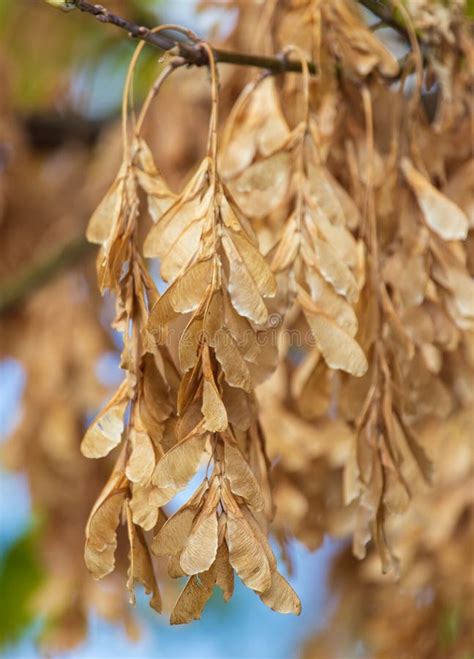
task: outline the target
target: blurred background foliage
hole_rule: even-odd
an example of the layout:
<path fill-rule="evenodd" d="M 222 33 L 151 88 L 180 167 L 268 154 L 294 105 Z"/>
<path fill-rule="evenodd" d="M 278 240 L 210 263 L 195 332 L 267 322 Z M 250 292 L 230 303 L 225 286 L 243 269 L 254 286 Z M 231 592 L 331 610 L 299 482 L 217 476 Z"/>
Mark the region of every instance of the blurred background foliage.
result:
<path fill-rule="evenodd" d="M 0 648 L 8 645 L 18 640 L 29 626 L 34 622 L 34 614 L 31 608 L 31 602 L 43 580 L 43 570 L 39 556 L 38 528 L 29 528 L 9 545 L 1 558 L 0 571 L 0 591 L 3 595 L 0 599 Z"/>
<path fill-rule="evenodd" d="M 4 65 L 9 82 L 9 90 L 11 101 L 18 110 L 25 113 L 55 109 L 61 112 L 71 111 L 88 116 L 102 116 L 116 112 L 120 103 L 123 74 L 135 45 L 124 38 L 120 31 L 113 29 L 104 29 L 103 25 L 87 16 L 72 16 L 62 12 L 52 12 L 37 0 L 3 0 L 0 6 L 0 38 L 6 61 Z M 151 25 L 159 19 L 162 0 L 116 0 L 107 4 L 110 9 L 140 24 Z M 137 74 L 136 85 L 138 95 L 149 84 L 153 75 L 157 56 L 151 49 L 147 49 Z M 103 82 L 107 80 L 107 93 L 104 93 Z"/>

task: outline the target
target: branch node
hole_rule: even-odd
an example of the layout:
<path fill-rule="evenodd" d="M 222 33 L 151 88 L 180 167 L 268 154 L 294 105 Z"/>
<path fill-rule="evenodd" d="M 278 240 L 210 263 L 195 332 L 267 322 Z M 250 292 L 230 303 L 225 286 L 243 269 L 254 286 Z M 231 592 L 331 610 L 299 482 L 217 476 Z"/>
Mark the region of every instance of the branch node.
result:
<path fill-rule="evenodd" d="M 281 72 L 285 72 L 287 68 L 288 64 L 289 57 L 289 53 L 285 51 L 278 53 L 275 57 L 280 63 L 281 68 Z"/>

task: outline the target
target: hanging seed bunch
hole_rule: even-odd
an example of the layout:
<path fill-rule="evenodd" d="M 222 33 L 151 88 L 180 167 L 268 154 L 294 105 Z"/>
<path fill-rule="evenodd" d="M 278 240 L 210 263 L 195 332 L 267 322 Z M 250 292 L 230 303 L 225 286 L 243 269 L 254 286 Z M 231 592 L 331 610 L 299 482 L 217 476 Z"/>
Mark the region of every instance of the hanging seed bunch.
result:
<path fill-rule="evenodd" d="M 87 529 L 86 561 L 94 576 L 103 577 L 113 569 L 117 525 L 126 516 L 130 545 L 130 588 L 135 577 L 153 592 L 152 606 L 159 609 L 159 596 L 143 531 L 155 528 L 154 553 L 168 557 L 171 577 L 190 576 L 171 616 L 172 623 L 187 622 L 199 616 L 216 583 L 221 587 L 227 600 L 232 594 L 234 572 L 270 606 L 283 612 L 300 612 L 299 599 L 276 568 L 276 561 L 268 541 L 268 522 L 272 512 L 265 445 L 257 420 L 254 388 L 277 364 L 277 348 L 266 299 L 276 297 L 276 280 L 259 250 L 253 230 L 220 179 L 217 167 L 217 71 L 211 63 L 213 101 L 208 153 L 183 193 L 173 198 L 159 177 L 143 140 L 137 136 L 126 148 L 124 162 L 115 183 L 89 222 L 88 238 L 103 244 L 97 262 L 101 289 L 110 288 L 117 295 L 115 324 L 125 334 L 122 364 L 128 376 L 105 409 L 97 417 L 84 438 L 82 452 L 91 457 L 102 457 L 122 441 L 124 445 L 113 474 L 92 512 Z M 145 268 L 137 243 L 139 209 L 138 185 L 146 191 L 151 216 L 158 220 L 144 242 L 145 255 L 160 257 L 161 277 L 171 285 L 154 304 L 158 293 Z M 201 466 L 205 466 L 203 481 L 189 501 L 164 523 L 159 510 L 187 486 Z"/>
<path fill-rule="evenodd" d="M 300 613 L 300 600 L 279 571 L 269 540 L 277 502 L 274 530 L 283 547 L 291 534 L 316 549 L 326 533 L 353 537 L 353 554 L 363 559 L 370 543 L 375 544 L 384 572 L 401 568 L 389 531 L 436 477 L 436 462 L 422 425 L 436 419 L 447 424 L 452 415 L 472 405 L 474 315 L 472 191 L 466 181 L 471 167 L 465 143 L 469 86 L 459 59 L 473 55 L 457 11 L 451 23 L 438 31 L 430 24 L 431 69 L 426 72 L 415 32 L 428 16 L 420 10 L 414 18 L 400 5 L 412 51 L 403 68 L 364 23 L 353 1 L 274 3 L 259 18 L 264 50 L 279 48 L 283 57 L 301 61 L 301 75 L 274 77 L 266 73 L 247 83 L 223 122 L 217 69 L 212 48 L 198 42 L 210 65 L 211 107 L 206 154 L 180 193 L 170 192 L 142 135 L 144 119 L 164 80 L 184 62 L 171 56 L 130 129 L 128 99 L 140 45 L 131 63 L 124 94 L 123 119 L 124 159 L 118 176 L 89 223 L 88 239 L 101 245 L 98 261 L 99 287 L 116 295 L 115 328 L 122 332 L 124 381 L 87 432 L 81 448 L 88 457 L 102 457 L 121 444 L 115 469 L 92 511 L 86 533 L 86 563 L 97 579 L 113 571 L 118 526 L 126 525 L 130 547 L 129 590 L 138 579 L 152 595 L 151 606 L 162 608 L 150 554 L 166 559 L 170 577 L 188 577 L 171 614 L 171 623 L 185 623 L 199 618 L 216 585 L 231 598 L 235 574 L 271 608 L 282 613 Z M 448 78 L 437 77 L 443 91 L 435 122 L 428 120 L 421 93 L 429 75 L 443 70 Z M 193 483 L 198 483 L 187 502 L 169 517 L 166 506 Z M 160 295 L 144 259 L 157 260 L 166 291 Z M 271 477 L 267 447 L 279 462 Z M 309 75 L 308 58 L 317 62 L 318 77 Z M 407 90 L 407 73 L 416 71 L 412 90 Z M 145 205 L 153 225 L 145 230 Z M 195 35 L 176 27 L 196 44 Z"/>
<path fill-rule="evenodd" d="M 336 658 L 350 654 L 361 640 L 373 656 L 379 658 L 395 656 L 402 652 L 420 657 L 468 657 L 472 643 L 472 606 L 474 595 L 474 583 L 471 577 L 466 578 L 465 566 L 469 559 L 473 544 L 472 503 L 473 471 L 469 455 L 474 417 L 472 408 L 459 410 L 444 424 L 432 420 L 419 429 L 419 439 L 431 445 L 435 456 L 440 458 L 446 444 L 450 446 L 449 459 L 441 459 L 436 485 L 414 501 L 406 517 L 397 516 L 392 532 L 395 537 L 403 570 L 403 589 L 387 576 L 381 576 L 376 553 L 372 550 L 366 561 L 357 563 L 348 550 L 341 551 L 333 564 L 331 580 L 339 602 L 327 629 L 308 640 L 302 656 L 308 659 Z M 431 523 L 435 516 L 437 524 Z"/>
<path fill-rule="evenodd" d="M 205 479 L 190 500 L 165 523 L 154 539 L 154 552 L 168 557 L 170 576 L 189 575 L 189 580 L 172 613 L 172 622 L 186 622 L 199 615 L 215 584 L 220 585 L 227 600 L 233 591 L 233 571 L 271 607 L 282 612 L 299 613 L 299 600 L 276 568 L 276 561 L 267 539 L 271 504 L 264 442 L 257 421 L 254 388 L 277 363 L 277 352 L 267 299 L 275 298 L 277 286 L 269 266 L 261 254 L 249 221 L 240 211 L 220 177 L 217 166 L 217 74 L 211 50 L 206 47 L 211 61 L 212 103 L 208 152 L 188 186 L 152 229 L 144 243 L 145 254 L 160 257 L 161 276 L 171 284 L 152 310 L 148 327 L 159 343 L 176 338 L 179 367 L 182 377 L 177 396 L 177 444 L 160 460 L 152 477 L 153 484 L 166 503 L 187 486 L 203 462 L 207 462 Z"/>
<path fill-rule="evenodd" d="M 300 53 L 304 69 L 305 105 L 304 119 L 291 132 L 275 105 L 276 101 L 273 80 L 264 79 L 260 86 L 258 99 L 245 98 L 246 112 L 239 112 L 241 123 L 230 127 L 229 148 L 231 156 L 239 162 L 242 173 L 238 172 L 232 177 L 231 187 L 243 208 L 254 216 L 269 214 L 278 204 L 285 203 L 290 211 L 272 251 L 271 265 L 273 272 L 281 274 L 289 283 L 290 303 L 294 297 L 311 330 L 317 348 L 330 368 L 343 370 L 359 377 L 367 370 L 366 358 L 354 338 L 358 325 L 353 306 L 359 295 L 357 282 L 353 272 L 358 263 L 357 243 L 348 229 L 343 207 L 338 198 L 338 185 L 334 184 L 319 157 L 317 145 L 317 128 L 312 124 L 309 109 L 309 83 L 305 57 Z M 254 119 L 255 108 L 265 106 L 267 115 L 260 126 Z M 252 154 L 245 141 L 247 134 L 260 148 Z M 254 156 L 250 166 L 246 166 L 249 152 Z M 240 142 L 240 129 L 245 136 Z M 271 115 L 277 116 L 274 124 Z M 242 150 L 245 157 L 239 157 Z"/>
<path fill-rule="evenodd" d="M 137 579 L 152 596 L 149 604 L 160 613 L 161 600 L 144 531 L 154 527 L 159 517 L 161 501 L 153 499 L 150 487 L 156 464 L 163 455 L 167 440 L 174 414 L 170 383 L 173 379 L 173 365 L 166 352 L 157 349 L 147 330 L 150 309 L 157 297 L 156 286 L 149 275 L 138 246 L 139 186 L 146 188 L 159 208 L 172 202 L 172 196 L 162 185 L 149 150 L 137 131 L 130 141 L 128 133 L 128 97 L 135 65 L 143 45 L 137 47 L 128 72 L 123 105 L 123 163 L 114 182 L 90 220 L 87 232 L 88 239 L 101 245 L 97 265 L 100 290 L 110 289 L 115 295 L 116 305 L 114 328 L 122 333 L 125 342 L 120 361 L 126 377 L 110 401 L 91 424 L 82 442 L 82 453 L 88 457 L 102 457 L 122 443 L 120 454 L 110 478 L 91 512 L 86 530 L 85 560 L 90 571 L 98 579 L 114 571 L 117 542 L 117 529 L 120 523 L 126 524 L 129 546 L 128 586 L 131 602 L 134 603 L 133 584 Z M 170 72 L 166 69 L 161 80 Z"/>

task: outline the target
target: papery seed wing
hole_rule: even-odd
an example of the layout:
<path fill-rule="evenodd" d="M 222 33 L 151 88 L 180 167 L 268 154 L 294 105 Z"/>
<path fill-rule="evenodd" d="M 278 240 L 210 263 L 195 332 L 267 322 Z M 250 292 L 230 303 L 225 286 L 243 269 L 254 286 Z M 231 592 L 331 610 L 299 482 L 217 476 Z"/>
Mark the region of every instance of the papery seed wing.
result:
<path fill-rule="evenodd" d="M 120 443 L 124 428 L 124 416 L 128 404 L 127 385 L 124 381 L 107 405 L 97 416 L 90 425 L 81 443 L 81 451 L 85 457 L 92 458 L 97 458 L 104 457 Z"/>
<path fill-rule="evenodd" d="M 415 168 L 408 158 L 403 158 L 401 165 L 403 173 L 416 197 L 426 222 L 430 228 L 445 240 L 466 239 L 469 225 L 468 219 L 463 211 L 452 201 L 438 190 L 419 172 Z"/>
<path fill-rule="evenodd" d="M 198 470 L 205 452 L 208 435 L 204 433 L 202 434 L 196 434 L 184 439 L 173 447 L 161 458 L 156 467 L 152 479 L 153 484 L 160 488 L 164 488 L 164 497 L 168 502 L 178 492 L 185 488 L 188 483 Z"/>
<path fill-rule="evenodd" d="M 296 593 L 284 577 L 277 572 L 272 573 L 272 580 L 271 587 L 265 592 L 260 595 L 261 601 L 274 611 L 285 614 L 289 614 L 300 615 L 301 611 L 301 603 Z"/>
<path fill-rule="evenodd" d="M 257 511 L 263 510 L 264 506 L 264 498 L 259 484 L 247 461 L 238 447 L 229 441 L 225 441 L 224 446 L 224 456 L 225 474 L 230 483 L 230 487 L 233 493 L 243 498 Z"/>
<path fill-rule="evenodd" d="M 259 289 L 258 282 L 267 278 L 268 265 L 263 261 L 262 257 L 249 268 L 240 253 L 230 236 L 226 233 L 222 238 L 224 249 L 228 259 L 230 272 L 228 290 L 233 306 L 239 314 L 248 318 L 258 324 L 263 324 L 268 316 L 268 311 L 263 300 L 263 296 Z M 271 278 L 269 283 L 270 291 L 272 288 Z"/>
<path fill-rule="evenodd" d="M 148 547 L 145 540 L 142 530 L 134 525 L 132 519 L 131 512 L 127 504 L 127 522 L 129 541 L 130 545 L 128 578 L 127 585 L 130 595 L 130 599 L 131 603 L 135 604 L 134 585 L 135 580 L 139 582 L 144 586 L 145 594 L 152 594 L 150 602 L 150 606 L 160 613 L 162 609 L 161 597 L 155 575 Z"/>
<path fill-rule="evenodd" d="M 119 220 L 123 205 L 123 197 L 125 186 L 125 179 L 126 169 L 123 165 L 117 177 L 101 202 L 90 218 L 86 234 L 88 241 L 97 244 L 103 244 L 109 237 L 112 233 Z"/>
<path fill-rule="evenodd" d="M 170 621 L 171 625 L 181 624 L 185 624 L 200 618 L 203 610 L 213 591 L 213 579 L 207 572 L 198 576 L 192 576 L 188 581 L 182 592 L 180 594 L 171 614 Z"/>
<path fill-rule="evenodd" d="M 290 151 L 282 150 L 256 162 L 245 170 L 238 178 L 228 182 L 229 189 L 243 213 L 250 217 L 260 218 L 266 216 L 283 203 L 287 194 L 290 182 L 292 158 Z"/>
<path fill-rule="evenodd" d="M 86 527 L 86 537 L 84 558 L 88 569 L 96 579 L 100 579 L 113 571 L 115 566 L 115 553 L 117 546 L 117 528 L 120 522 L 120 517 L 125 499 L 126 489 L 126 481 L 123 472 L 124 453 L 119 459 L 107 483 L 93 506 Z"/>
<path fill-rule="evenodd" d="M 305 313 L 309 325 L 314 339 L 326 362 L 332 369 L 340 369 L 357 376 L 363 375 L 367 369 L 367 360 L 363 352 L 358 343 L 329 317 L 321 314 L 313 314 Z"/>
<path fill-rule="evenodd" d="M 206 292 L 211 280 L 211 276 L 212 260 L 198 261 L 192 266 L 168 288 L 155 305 L 150 313 L 149 326 L 149 331 L 153 334 L 159 334 L 163 332 L 169 322 L 178 315 L 193 311 L 199 307 L 203 297 Z"/>
<path fill-rule="evenodd" d="M 216 357 L 222 367 L 225 377 L 226 382 L 233 387 L 239 387 L 250 393 L 252 390 L 252 378 L 247 364 L 241 354 L 231 334 L 226 330 L 222 329 L 216 334 L 215 341 L 215 351 Z"/>
<path fill-rule="evenodd" d="M 215 478 L 205 496 L 206 500 L 201 510 L 195 519 L 180 557 L 180 565 L 186 574 L 191 575 L 204 572 L 210 568 L 216 557 L 218 546 L 218 527 L 217 506 L 219 502 L 219 480 Z"/>
<path fill-rule="evenodd" d="M 232 566 L 244 583 L 250 588 L 261 593 L 267 591 L 271 585 L 271 569 L 264 549 L 240 510 L 231 494 L 226 492 L 224 487 L 223 494 L 227 517 L 225 536 L 229 552 L 229 560 Z"/>
<path fill-rule="evenodd" d="M 150 481 L 155 465 L 155 452 L 152 441 L 147 433 L 143 431 L 139 431 L 131 427 L 129 434 L 129 439 L 131 450 L 127 463 L 125 472 L 127 477 L 131 482 L 138 483 L 145 485 Z"/>
<path fill-rule="evenodd" d="M 234 573 L 229 561 L 229 555 L 227 546 L 225 542 L 222 542 L 219 547 L 217 552 L 216 559 L 210 570 L 215 580 L 216 585 L 223 591 L 223 597 L 226 602 L 232 597 L 234 586 Z"/>
<path fill-rule="evenodd" d="M 203 349 L 203 354 L 202 365 L 204 378 L 203 387 L 202 405 L 201 410 L 204 417 L 204 427 L 211 432 L 219 432 L 225 430 L 228 425 L 227 413 L 219 391 L 215 382 L 210 360 L 209 348 L 206 344 Z"/>

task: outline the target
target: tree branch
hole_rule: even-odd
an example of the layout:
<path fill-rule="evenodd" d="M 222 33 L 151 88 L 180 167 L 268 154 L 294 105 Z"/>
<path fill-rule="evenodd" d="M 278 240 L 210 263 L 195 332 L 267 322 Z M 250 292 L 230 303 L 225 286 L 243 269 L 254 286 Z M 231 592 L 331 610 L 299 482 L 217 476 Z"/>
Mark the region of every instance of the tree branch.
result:
<path fill-rule="evenodd" d="M 406 41 L 410 42 L 409 33 L 402 21 L 397 16 L 397 11 L 391 4 L 386 2 L 383 0 L 358 0 L 358 2 L 372 12 L 375 16 L 379 18 L 382 23 L 398 32 Z"/>
<path fill-rule="evenodd" d="M 128 32 L 130 36 L 144 41 L 161 50 L 166 51 L 174 48 L 179 56 L 190 66 L 206 66 L 208 62 L 208 56 L 206 51 L 199 43 L 195 43 L 171 36 L 165 32 L 155 34 L 149 28 L 139 25 L 112 13 L 101 5 L 80 0 L 76 0 L 74 4 L 77 9 L 95 16 L 100 22 L 112 24 Z M 302 72 L 301 62 L 281 57 L 270 57 L 248 54 L 213 48 L 212 50 L 217 63 L 227 63 L 266 69 L 275 73 L 290 72 Z M 312 74 L 316 73 L 316 65 L 312 62 L 308 62 L 308 68 Z"/>
<path fill-rule="evenodd" d="M 85 0 L 69 0 L 67 4 L 83 12 L 93 15 L 101 22 L 111 24 L 127 32 L 129 36 L 146 42 L 159 50 L 166 51 L 175 49 L 177 55 L 183 59 L 188 66 L 208 66 L 208 54 L 201 44 L 192 42 L 165 32 L 156 34 L 148 28 L 140 25 L 113 13 L 101 5 L 92 3 Z M 270 57 L 237 52 L 215 48 L 211 48 L 217 62 L 265 69 L 274 73 L 293 72 L 302 72 L 301 62 L 282 57 Z M 356 0 L 379 18 L 382 23 L 398 32 L 404 40 L 410 43 L 409 32 L 399 17 L 395 8 L 384 0 Z M 317 68 L 314 62 L 308 61 L 308 67 L 311 74 L 317 73 Z"/>
<path fill-rule="evenodd" d="M 26 268 L 18 274 L 4 282 L 0 282 L 0 315 L 11 310 L 26 299 L 30 294 L 56 276 L 60 271 L 73 265 L 79 261 L 88 253 L 92 253 L 94 246 L 87 241 L 85 236 L 81 235 L 62 246 L 54 252 L 46 256 L 41 260 Z"/>
<path fill-rule="evenodd" d="M 83 235 L 65 244 L 55 252 L 4 283 L 0 284 L 0 314 L 7 312 L 23 301 L 31 293 L 54 277 L 61 270 L 73 265 L 93 249 Z M 131 37 L 145 41 L 154 47 L 164 51 L 174 48 L 179 56 L 190 66 L 207 66 L 209 56 L 199 43 L 194 43 L 163 33 L 155 34 L 151 30 L 112 13 L 100 5 L 81 0 L 69 0 L 69 4 L 83 12 L 93 15 L 101 22 L 111 24 L 128 32 Z M 262 68 L 276 73 L 289 72 L 302 72 L 301 63 L 284 57 L 267 57 L 213 48 L 213 52 L 217 62 Z M 405 39 L 409 41 L 408 31 L 396 15 L 394 9 L 381 0 L 358 0 L 358 2 L 367 8 L 385 24 L 394 29 Z M 316 65 L 312 62 L 307 62 L 311 73 L 316 73 Z"/>

